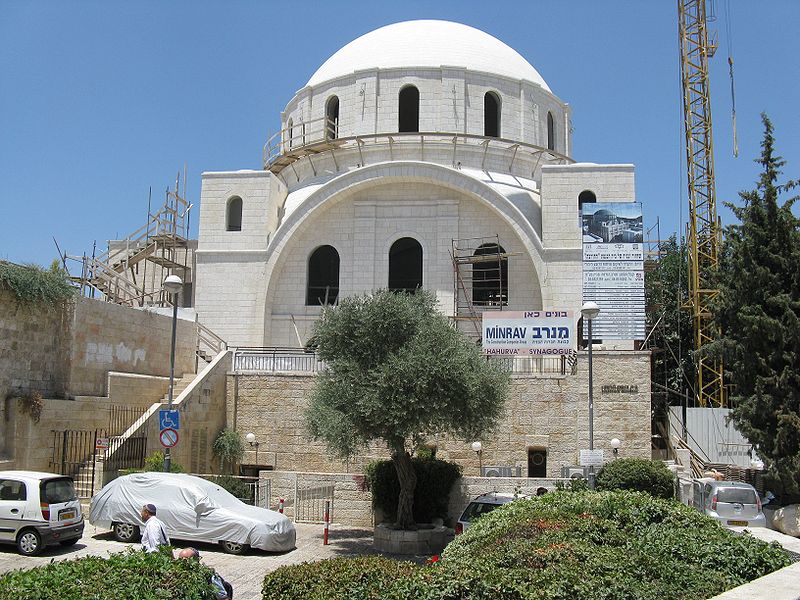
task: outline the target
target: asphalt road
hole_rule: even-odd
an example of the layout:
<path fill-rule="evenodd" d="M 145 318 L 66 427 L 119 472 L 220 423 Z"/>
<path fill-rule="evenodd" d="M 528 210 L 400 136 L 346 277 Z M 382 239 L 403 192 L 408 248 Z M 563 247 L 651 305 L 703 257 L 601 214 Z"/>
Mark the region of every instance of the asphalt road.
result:
<path fill-rule="evenodd" d="M 264 575 L 283 565 L 314 561 L 339 556 L 373 555 L 378 553 L 372 547 L 373 530 L 331 525 L 328 546 L 323 545 L 323 529 L 321 524 L 296 524 L 297 538 L 296 549 L 289 552 L 276 554 L 252 550 L 241 556 L 227 555 L 219 546 L 208 544 L 197 545 L 205 564 L 215 569 L 233 585 L 235 600 L 258 600 L 261 596 L 261 588 Z M 49 563 L 53 560 L 67 560 L 89 555 L 102 556 L 122 551 L 131 545 L 116 541 L 109 530 L 96 528 L 87 524 L 82 539 L 72 548 L 48 547 L 41 555 L 34 557 L 25 557 L 18 554 L 14 545 L 0 545 L 0 573 L 16 569 L 26 569 Z M 401 557 L 408 560 L 424 561 L 427 557 Z M 176 540 L 175 547 L 182 548 L 190 545 Z"/>

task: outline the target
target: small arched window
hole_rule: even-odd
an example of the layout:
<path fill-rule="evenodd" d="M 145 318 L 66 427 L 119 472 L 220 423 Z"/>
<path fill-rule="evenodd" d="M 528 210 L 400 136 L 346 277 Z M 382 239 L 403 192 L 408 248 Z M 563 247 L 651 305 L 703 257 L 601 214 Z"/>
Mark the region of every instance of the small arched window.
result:
<path fill-rule="evenodd" d="M 242 227 L 242 199 L 237 196 L 230 198 L 227 204 L 226 219 L 226 227 L 227 231 L 241 231 Z"/>
<path fill-rule="evenodd" d="M 288 145 L 289 150 L 293 147 L 293 120 L 289 119 L 287 123 L 287 129 L 286 133 Z"/>
<path fill-rule="evenodd" d="M 474 253 L 475 261 L 473 265 L 473 303 L 477 306 L 494 306 L 499 307 L 508 305 L 508 262 L 504 248 L 496 244 L 489 243 L 479 246 Z"/>
<path fill-rule="evenodd" d="M 578 196 L 578 204 L 579 210 L 582 209 L 582 206 L 587 203 L 597 203 L 596 195 L 590 190 L 583 190 Z"/>
<path fill-rule="evenodd" d="M 319 305 L 331 305 L 337 302 L 339 290 L 339 280 L 340 258 L 338 253 L 334 247 L 329 245 L 324 245 L 315 249 L 309 257 L 307 286 L 306 305 L 312 306 Z"/>
<path fill-rule="evenodd" d="M 487 92 L 484 97 L 484 136 L 489 137 L 500 137 L 501 113 L 499 96 L 493 92 Z"/>
<path fill-rule="evenodd" d="M 555 150 L 555 127 L 553 114 L 550 112 L 548 112 L 547 117 L 547 148 L 550 150 Z"/>
<path fill-rule="evenodd" d="M 334 95 L 329 98 L 326 103 L 326 113 L 325 133 L 326 139 L 334 139 L 338 137 L 339 115 L 339 101 L 338 97 Z"/>
<path fill-rule="evenodd" d="M 419 91 L 414 85 L 409 85 L 401 89 L 399 96 L 399 114 L 398 132 L 419 132 Z"/>
<path fill-rule="evenodd" d="M 422 247 L 418 241 L 409 237 L 403 237 L 394 242 L 389 251 L 389 275 L 388 288 L 393 291 L 400 291 L 413 292 L 422 287 L 423 255 Z"/>

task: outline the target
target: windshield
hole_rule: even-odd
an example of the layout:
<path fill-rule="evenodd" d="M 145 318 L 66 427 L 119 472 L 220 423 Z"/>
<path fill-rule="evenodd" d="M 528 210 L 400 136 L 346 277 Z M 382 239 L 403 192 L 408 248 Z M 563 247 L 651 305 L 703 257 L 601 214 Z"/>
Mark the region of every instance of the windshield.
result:
<path fill-rule="evenodd" d="M 51 479 L 43 481 L 41 485 L 41 501 L 50 504 L 57 504 L 69 502 L 77 499 L 77 497 L 72 479 L 68 478 L 61 478 L 57 479 Z"/>
<path fill-rule="evenodd" d="M 720 488 L 717 492 L 717 498 L 718 502 L 727 503 L 756 504 L 756 498 L 755 493 L 752 489 L 742 488 Z"/>
<path fill-rule="evenodd" d="M 481 516 L 490 512 L 497 508 L 500 505 L 478 502 L 471 502 L 462 515 L 461 520 L 464 521 L 470 522 Z"/>

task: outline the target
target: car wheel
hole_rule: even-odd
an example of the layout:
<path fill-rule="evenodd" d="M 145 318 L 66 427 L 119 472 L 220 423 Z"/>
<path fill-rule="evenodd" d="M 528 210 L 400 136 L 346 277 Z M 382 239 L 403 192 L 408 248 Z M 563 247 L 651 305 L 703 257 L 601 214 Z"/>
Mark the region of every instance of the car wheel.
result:
<path fill-rule="evenodd" d="M 19 553 L 26 556 L 33 556 L 41 552 L 42 548 L 42 540 L 40 534 L 34 529 L 28 529 L 21 532 L 17 539 L 17 545 Z"/>
<path fill-rule="evenodd" d="M 121 542 L 125 542 L 126 543 L 134 541 L 138 533 L 138 527 L 129 523 L 114 523 L 112 526 L 112 530 L 116 539 Z"/>
<path fill-rule="evenodd" d="M 74 545 L 78 542 L 80 538 L 72 538 L 74 539 L 62 540 L 58 543 L 64 547 L 69 547 Z"/>
<path fill-rule="evenodd" d="M 244 553 L 247 548 L 247 545 L 233 542 L 229 541 L 222 541 L 221 544 L 225 552 L 231 554 L 236 555 L 240 555 Z"/>

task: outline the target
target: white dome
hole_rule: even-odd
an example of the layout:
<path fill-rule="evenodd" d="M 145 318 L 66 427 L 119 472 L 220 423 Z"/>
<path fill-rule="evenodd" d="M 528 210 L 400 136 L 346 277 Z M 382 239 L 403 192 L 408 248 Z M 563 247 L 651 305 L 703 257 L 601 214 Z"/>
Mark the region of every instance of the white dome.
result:
<path fill-rule="evenodd" d="M 306 85 L 313 86 L 360 70 L 376 69 L 450 66 L 491 73 L 534 83 L 549 91 L 548 85 L 532 65 L 516 51 L 494 37 L 478 29 L 454 22 L 435 20 L 414 20 L 385 26 L 364 35 L 349 43 L 334 54 L 313 74 Z"/>

